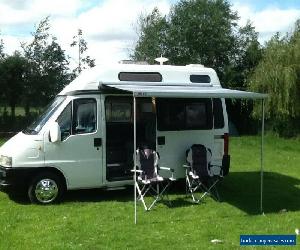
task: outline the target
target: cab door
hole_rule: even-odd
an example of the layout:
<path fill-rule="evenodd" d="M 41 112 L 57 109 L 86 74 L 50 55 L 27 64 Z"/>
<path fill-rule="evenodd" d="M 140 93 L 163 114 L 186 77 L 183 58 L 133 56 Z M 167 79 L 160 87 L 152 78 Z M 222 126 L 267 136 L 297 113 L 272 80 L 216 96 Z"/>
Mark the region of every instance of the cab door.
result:
<path fill-rule="evenodd" d="M 103 152 L 102 142 L 101 109 L 100 95 L 96 95 L 92 96 L 76 98 L 70 101 L 56 120 L 60 127 L 61 133 L 61 141 L 54 143 L 50 142 L 48 133 L 45 133 L 44 139 L 45 145 L 45 167 L 54 167 L 62 171 L 66 179 L 68 189 L 87 188 L 100 187 L 103 182 L 102 174 Z"/>

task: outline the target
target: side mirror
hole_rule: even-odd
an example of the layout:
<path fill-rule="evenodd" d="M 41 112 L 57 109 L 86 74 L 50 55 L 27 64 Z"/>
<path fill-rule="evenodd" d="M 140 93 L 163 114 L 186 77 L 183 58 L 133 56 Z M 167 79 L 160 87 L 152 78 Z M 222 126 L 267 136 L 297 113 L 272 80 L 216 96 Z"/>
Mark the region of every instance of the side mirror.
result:
<path fill-rule="evenodd" d="M 49 137 L 50 142 L 56 143 L 54 142 L 60 142 L 61 140 L 61 132 L 60 127 L 57 122 L 53 122 L 50 126 Z"/>

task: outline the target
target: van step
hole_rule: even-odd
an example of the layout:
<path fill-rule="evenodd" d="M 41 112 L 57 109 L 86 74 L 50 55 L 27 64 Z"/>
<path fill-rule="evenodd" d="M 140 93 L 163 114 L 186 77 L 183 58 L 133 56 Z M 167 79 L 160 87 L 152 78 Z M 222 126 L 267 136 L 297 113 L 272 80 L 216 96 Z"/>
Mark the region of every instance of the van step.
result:
<path fill-rule="evenodd" d="M 125 187 L 108 187 L 105 189 L 109 191 L 118 190 L 123 190 L 127 188 Z"/>

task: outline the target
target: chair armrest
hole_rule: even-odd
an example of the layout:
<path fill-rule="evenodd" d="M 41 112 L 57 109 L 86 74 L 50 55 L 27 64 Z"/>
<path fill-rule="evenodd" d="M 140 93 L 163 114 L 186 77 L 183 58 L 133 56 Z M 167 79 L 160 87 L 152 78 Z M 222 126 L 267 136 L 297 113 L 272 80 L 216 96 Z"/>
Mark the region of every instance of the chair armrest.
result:
<path fill-rule="evenodd" d="M 158 166 L 158 168 L 157 166 L 158 170 L 166 170 L 171 172 L 171 177 L 168 179 L 171 181 L 175 181 L 176 179 L 174 177 L 174 172 L 175 172 L 173 168 L 161 167 Z"/>
<path fill-rule="evenodd" d="M 183 167 L 186 168 L 190 168 L 192 166 L 185 164 L 183 164 Z"/>
<path fill-rule="evenodd" d="M 132 169 L 131 172 L 143 173 L 143 171 L 141 170 L 135 169 L 137 170 Z"/>
<path fill-rule="evenodd" d="M 159 170 L 166 170 L 172 172 L 174 172 L 174 169 L 165 167 L 158 167 Z"/>

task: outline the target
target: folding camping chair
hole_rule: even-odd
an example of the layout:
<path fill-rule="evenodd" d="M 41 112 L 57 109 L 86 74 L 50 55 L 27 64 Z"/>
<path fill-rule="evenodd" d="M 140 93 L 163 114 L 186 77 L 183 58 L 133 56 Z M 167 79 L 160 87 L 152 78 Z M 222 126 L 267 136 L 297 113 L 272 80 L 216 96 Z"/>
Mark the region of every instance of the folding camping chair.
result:
<path fill-rule="evenodd" d="M 159 167 L 158 164 L 159 157 L 157 153 L 153 150 L 147 147 L 136 150 L 137 157 L 136 162 L 137 160 L 137 167 L 136 172 L 138 175 L 135 181 L 135 188 L 137 189 L 138 195 L 137 199 L 141 201 L 146 211 L 149 211 L 158 201 L 163 199 L 163 197 L 166 193 L 172 181 L 175 181 L 174 174 L 174 170 L 170 168 L 163 167 Z M 165 178 L 161 177 L 158 173 L 159 170 L 167 170 L 171 172 L 171 178 Z M 148 194 L 152 194 L 154 199 L 150 205 L 147 205 L 144 198 Z"/>
<path fill-rule="evenodd" d="M 183 165 L 186 170 L 186 186 L 187 190 L 186 191 L 190 193 L 194 202 L 197 203 L 204 198 L 208 194 L 217 200 L 220 200 L 218 192 L 216 185 L 223 176 L 222 173 L 222 166 L 212 166 L 211 163 L 212 153 L 210 149 L 201 144 L 194 144 L 191 148 L 186 151 L 186 158 L 187 164 Z M 202 189 L 203 193 L 200 198 L 196 198 L 195 193 L 198 189 Z M 212 171 L 212 168 L 217 168 L 219 171 Z"/>

